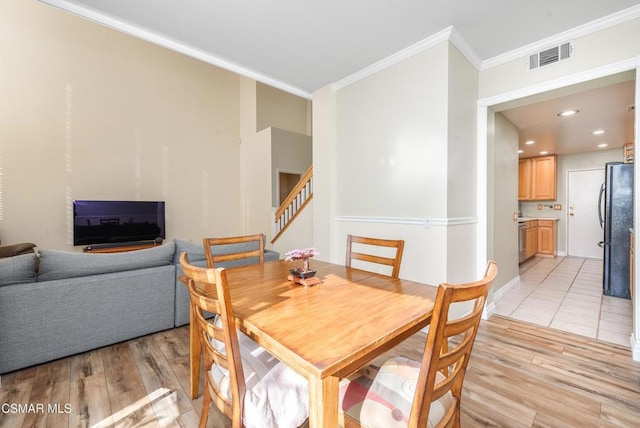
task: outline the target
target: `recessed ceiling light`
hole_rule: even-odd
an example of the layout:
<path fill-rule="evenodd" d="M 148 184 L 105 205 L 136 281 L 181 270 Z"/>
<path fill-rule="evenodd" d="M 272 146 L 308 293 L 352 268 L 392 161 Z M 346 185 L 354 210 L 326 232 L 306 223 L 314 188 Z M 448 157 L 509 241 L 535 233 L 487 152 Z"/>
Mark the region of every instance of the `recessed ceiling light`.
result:
<path fill-rule="evenodd" d="M 524 151 L 521 149 L 519 149 L 518 152 L 518 154 L 522 154 Z"/>
<path fill-rule="evenodd" d="M 579 113 L 579 110 L 568 110 L 558 113 L 557 115 L 561 117 L 571 116 L 576 114 Z"/>
<path fill-rule="evenodd" d="M 601 135 L 605 133 L 607 131 L 600 129 L 598 130 L 596 130 L 591 133 L 594 135 Z"/>
<path fill-rule="evenodd" d="M 598 144 L 598 146 L 596 147 L 603 148 L 608 146 L 608 144 L 606 143 L 601 143 L 603 144 Z"/>
<path fill-rule="evenodd" d="M 527 145 L 531 145 L 535 143 L 535 141 L 531 140 L 529 140 L 524 143 Z"/>
<path fill-rule="evenodd" d="M 541 155 L 545 155 L 548 154 L 548 151 L 541 151 L 540 153 Z"/>

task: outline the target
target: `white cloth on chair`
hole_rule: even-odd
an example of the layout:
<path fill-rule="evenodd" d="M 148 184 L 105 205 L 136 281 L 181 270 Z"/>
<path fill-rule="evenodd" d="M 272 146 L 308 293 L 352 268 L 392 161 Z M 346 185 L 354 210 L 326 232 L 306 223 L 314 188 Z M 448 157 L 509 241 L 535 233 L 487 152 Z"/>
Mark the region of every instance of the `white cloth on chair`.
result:
<path fill-rule="evenodd" d="M 308 417 L 308 383 L 306 379 L 273 356 L 243 333 L 238 330 L 238 338 L 246 386 L 246 392 L 244 402 L 244 423 L 247 428 L 295 428 L 303 424 Z M 223 394 L 230 398 L 229 377 L 228 370 L 215 364 L 207 374 Z M 220 352 L 224 353 L 224 343 L 220 341 L 215 341 L 214 346 Z"/>

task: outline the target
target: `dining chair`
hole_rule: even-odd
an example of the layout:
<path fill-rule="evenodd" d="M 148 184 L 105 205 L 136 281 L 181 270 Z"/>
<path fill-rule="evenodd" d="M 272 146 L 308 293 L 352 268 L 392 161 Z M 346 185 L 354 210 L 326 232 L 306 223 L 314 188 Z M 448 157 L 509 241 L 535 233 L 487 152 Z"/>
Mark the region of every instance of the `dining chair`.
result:
<path fill-rule="evenodd" d="M 359 260 L 393 267 L 392 268 L 391 277 L 398 278 L 401 264 L 404 246 L 404 240 L 396 240 L 373 238 L 351 235 L 347 235 L 346 260 L 344 265 L 351 268 L 352 260 Z M 395 253 L 394 257 L 386 257 L 379 255 L 370 254 L 375 247 L 382 247 L 395 248 Z M 353 244 L 358 244 L 355 250 Z M 362 251 L 367 251 L 367 253 L 361 252 Z"/>
<path fill-rule="evenodd" d="M 205 369 L 205 389 L 199 427 L 204 428 L 207 422 L 210 407 L 213 402 L 220 411 L 230 418 L 234 428 L 278 426 L 294 428 L 305 424 L 308 417 L 308 382 L 241 332 L 237 331 L 225 268 L 203 268 L 190 265 L 187 254 L 183 252 L 180 256 L 180 263 L 187 280 L 194 320 L 201 345 Z M 202 286 L 214 288 L 217 299 L 209 297 L 197 289 Z M 205 318 L 205 311 L 216 314 L 215 318 Z"/>
<path fill-rule="evenodd" d="M 265 236 L 261 234 L 219 238 L 204 238 L 203 243 L 208 268 L 222 267 L 219 265 L 224 263 L 227 267 L 242 264 L 243 261 L 258 258 L 259 263 L 264 263 L 264 246 Z"/>
<path fill-rule="evenodd" d="M 497 274 L 496 262 L 489 261 L 484 278 L 475 282 L 463 284 L 440 284 L 426 341 L 422 361 L 415 361 L 402 357 L 392 357 L 378 367 L 369 365 L 340 382 L 340 410 L 343 427 L 364 426 L 369 428 L 406 427 L 460 427 L 460 403 L 462 396 L 462 384 L 488 292 Z M 449 311 L 452 303 L 472 302 L 466 313 L 457 318 L 451 318 Z"/>

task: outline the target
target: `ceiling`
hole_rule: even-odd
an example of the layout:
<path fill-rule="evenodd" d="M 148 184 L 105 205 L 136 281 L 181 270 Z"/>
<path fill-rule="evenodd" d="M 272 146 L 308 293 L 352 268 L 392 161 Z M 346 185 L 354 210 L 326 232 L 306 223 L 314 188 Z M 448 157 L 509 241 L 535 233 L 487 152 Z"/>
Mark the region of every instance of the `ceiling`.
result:
<path fill-rule="evenodd" d="M 517 107 L 499 106 L 494 110 L 499 111 L 519 129 L 520 157 L 530 157 L 545 154 L 554 154 L 563 155 L 621 148 L 626 144 L 634 142 L 634 113 L 635 87 L 634 72 L 627 72 L 584 83 L 527 99 L 517 100 Z M 561 118 L 558 113 L 569 110 L 578 110 L 577 114 Z M 593 135 L 596 130 L 604 130 L 603 134 Z M 534 144 L 525 144 L 532 140 Z"/>
<path fill-rule="evenodd" d="M 615 14 L 640 14 L 640 2 L 636 0 L 539 0 L 531 1 L 489 0 L 220 0 L 40 0 L 52 5 L 150 41 L 195 57 L 292 93 L 309 96 L 313 91 L 346 78 L 413 45 L 453 27 L 468 47 L 466 54 L 478 67 L 488 60 Z"/>
<path fill-rule="evenodd" d="M 525 1 L 503 0 L 269 0 L 39 0 L 75 14 L 297 95 L 309 98 L 314 91 L 327 85 L 348 81 L 376 63 L 381 63 L 401 51 L 408 50 L 442 34 L 460 41 L 456 45 L 477 68 L 483 69 L 501 61 L 523 57 L 550 45 L 620 21 L 640 16 L 640 0 L 547 0 Z M 597 142 L 607 142 L 612 149 L 633 141 L 633 115 L 626 110 L 634 101 L 633 76 L 622 76 L 614 82 L 599 82 L 589 87 L 580 87 L 519 101 L 516 105 L 502 106 L 502 113 L 520 129 L 522 156 L 535 156 L 545 149 L 551 153 L 564 154 L 597 150 Z M 560 118 L 555 114 L 566 108 L 579 109 L 580 113 L 574 117 Z M 606 133 L 597 137 L 589 133 L 597 128 L 606 129 Z M 536 140 L 533 146 L 524 146 L 524 140 Z"/>

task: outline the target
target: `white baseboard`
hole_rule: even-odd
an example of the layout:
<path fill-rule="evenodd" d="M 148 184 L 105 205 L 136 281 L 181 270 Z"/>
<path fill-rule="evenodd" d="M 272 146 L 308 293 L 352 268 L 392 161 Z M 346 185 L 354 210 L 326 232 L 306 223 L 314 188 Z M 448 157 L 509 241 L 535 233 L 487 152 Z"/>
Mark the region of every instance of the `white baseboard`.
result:
<path fill-rule="evenodd" d="M 630 337 L 630 344 L 632 352 L 632 359 L 635 361 L 640 361 L 640 342 L 636 340 L 635 336 L 632 334 Z"/>
<path fill-rule="evenodd" d="M 496 302 L 502 298 L 512 288 L 520 284 L 520 276 L 518 275 L 506 284 L 493 294 L 493 299 L 491 302 L 487 302 L 483 311 L 482 319 L 487 319 L 492 316 L 495 312 L 496 308 Z"/>
<path fill-rule="evenodd" d="M 493 301 L 491 302 L 485 305 L 485 306 L 483 310 L 482 319 L 486 320 L 492 316 L 495 312 L 495 302 Z"/>
<path fill-rule="evenodd" d="M 520 284 L 520 277 L 519 274 L 493 294 L 493 301 L 494 303 L 501 299 L 505 295 L 514 287 Z"/>

